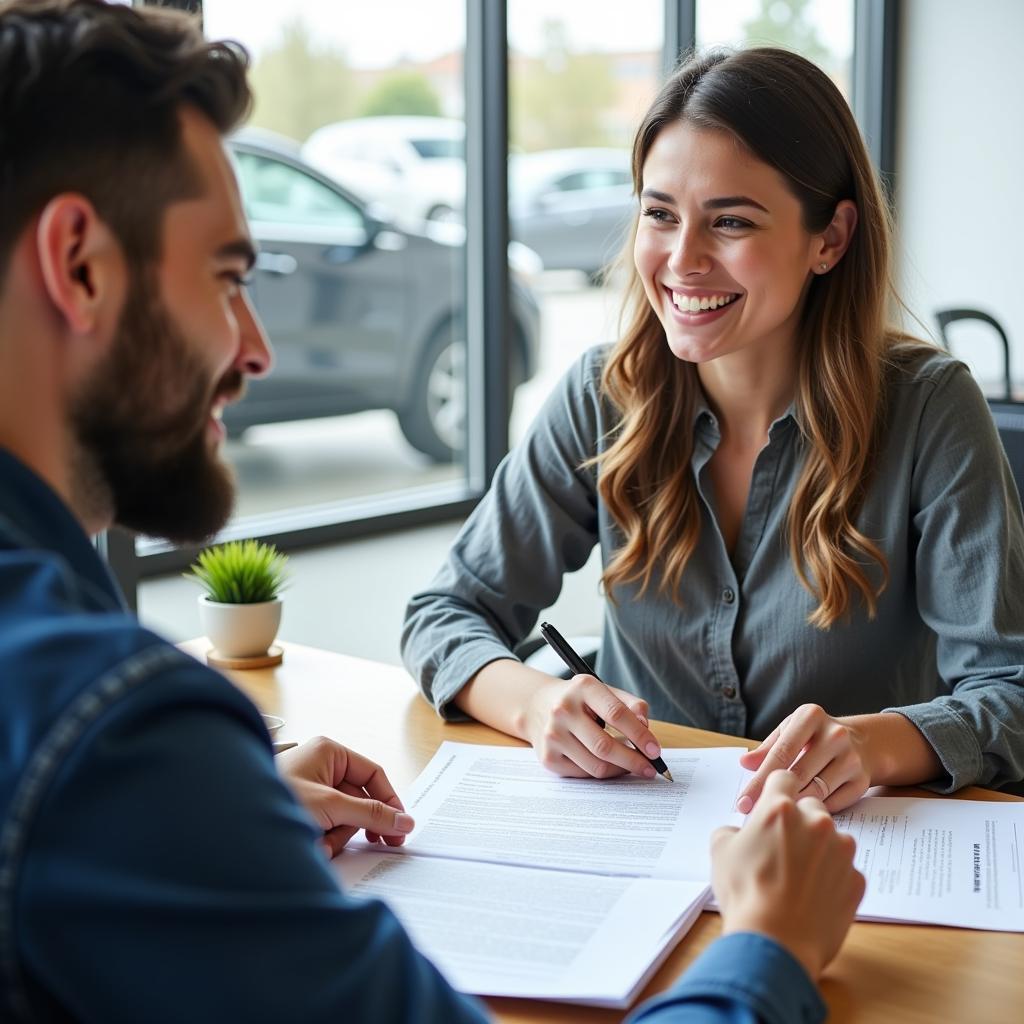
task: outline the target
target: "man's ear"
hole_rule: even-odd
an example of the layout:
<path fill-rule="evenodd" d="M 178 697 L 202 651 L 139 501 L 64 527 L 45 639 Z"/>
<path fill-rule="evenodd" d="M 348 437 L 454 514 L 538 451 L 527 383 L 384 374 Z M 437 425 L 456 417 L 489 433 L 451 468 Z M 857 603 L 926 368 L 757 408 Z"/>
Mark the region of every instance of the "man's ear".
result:
<path fill-rule="evenodd" d="M 101 220 L 91 202 L 79 194 L 67 193 L 53 197 L 43 210 L 36 225 L 36 242 L 41 276 L 49 300 L 70 331 L 76 334 L 91 334 L 115 315 L 123 300 L 125 267 L 121 246 L 109 227 Z"/>
<path fill-rule="evenodd" d="M 830 223 L 823 232 L 815 238 L 814 264 L 812 269 L 822 273 L 826 272 L 836 265 L 845 253 L 853 237 L 858 221 L 858 212 L 855 203 L 850 200 L 841 200 L 837 205 Z"/>

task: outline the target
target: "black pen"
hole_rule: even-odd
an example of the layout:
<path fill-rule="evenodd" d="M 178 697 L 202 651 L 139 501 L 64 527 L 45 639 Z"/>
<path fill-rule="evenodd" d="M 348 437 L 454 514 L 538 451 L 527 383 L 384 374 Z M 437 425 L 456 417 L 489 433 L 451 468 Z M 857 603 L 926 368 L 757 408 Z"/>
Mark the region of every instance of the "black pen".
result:
<path fill-rule="evenodd" d="M 555 627 L 549 623 L 544 622 L 540 626 L 540 633 L 543 639 L 555 652 L 573 673 L 590 675 L 600 680 L 592 668 L 568 643 Z M 672 775 L 661 757 L 649 758 L 642 751 L 638 751 L 654 768 L 658 772 L 669 781 L 674 781 Z M 596 722 L 601 729 L 605 728 L 605 721 L 597 715 Z M 627 740 L 635 748 L 635 744 Z"/>

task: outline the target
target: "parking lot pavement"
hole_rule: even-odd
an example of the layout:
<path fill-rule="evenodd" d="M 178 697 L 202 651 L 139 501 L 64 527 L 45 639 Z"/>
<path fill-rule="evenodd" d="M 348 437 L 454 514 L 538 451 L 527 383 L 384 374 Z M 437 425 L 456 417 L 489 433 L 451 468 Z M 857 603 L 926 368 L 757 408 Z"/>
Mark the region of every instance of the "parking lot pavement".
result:
<path fill-rule="evenodd" d="M 354 415 L 253 427 L 242 441 L 229 442 L 227 453 L 239 479 L 239 498 L 236 514 L 243 516 L 366 497 L 456 479 L 460 471 L 457 466 L 435 464 L 407 445 L 393 412 L 373 411 Z"/>
<path fill-rule="evenodd" d="M 240 483 L 237 515 L 244 516 L 378 495 L 458 479 L 460 470 L 458 466 L 433 464 L 405 442 L 394 415 L 386 410 L 339 417 L 251 427 L 242 441 L 228 442 L 227 457 L 234 466 Z M 541 306 L 541 342 L 537 375 L 518 388 L 509 427 L 513 442 L 521 436 L 554 385 L 578 355 L 588 348 L 614 337 L 617 314 L 617 297 L 611 289 L 586 287 L 579 274 L 562 272 L 543 275 L 537 290 Z"/>

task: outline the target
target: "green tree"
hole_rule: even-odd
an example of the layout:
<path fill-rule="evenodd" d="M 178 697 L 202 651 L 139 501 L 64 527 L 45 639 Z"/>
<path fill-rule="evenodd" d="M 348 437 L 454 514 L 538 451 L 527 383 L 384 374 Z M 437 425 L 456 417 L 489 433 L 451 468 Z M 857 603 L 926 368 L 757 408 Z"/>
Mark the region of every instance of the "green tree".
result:
<path fill-rule="evenodd" d="M 545 50 L 542 60 L 515 73 L 510 80 L 510 112 L 512 144 L 523 151 L 566 147 L 607 145 L 610 139 L 602 121 L 603 112 L 616 98 L 616 87 L 608 57 L 601 54 L 578 54 L 569 52 L 564 24 L 559 21 L 548 21 L 545 25 Z"/>
<path fill-rule="evenodd" d="M 817 64 L 830 73 L 834 70 L 835 56 L 819 39 L 815 26 L 808 16 L 807 10 L 810 0 L 761 0 L 761 11 L 743 25 L 747 45 L 775 45 L 798 53 Z"/>
<path fill-rule="evenodd" d="M 359 109 L 360 116 L 393 115 L 409 115 L 440 116 L 442 112 L 439 97 L 426 77 L 418 72 L 399 71 L 382 78 L 362 100 Z"/>
<path fill-rule="evenodd" d="M 315 47 L 310 30 L 300 18 L 296 17 L 285 24 L 279 42 L 265 52 L 255 64 L 251 76 L 255 97 L 251 124 L 275 131 L 301 142 L 322 125 L 353 116 L 357 103 L 353 78 L 343 52 Z"/>

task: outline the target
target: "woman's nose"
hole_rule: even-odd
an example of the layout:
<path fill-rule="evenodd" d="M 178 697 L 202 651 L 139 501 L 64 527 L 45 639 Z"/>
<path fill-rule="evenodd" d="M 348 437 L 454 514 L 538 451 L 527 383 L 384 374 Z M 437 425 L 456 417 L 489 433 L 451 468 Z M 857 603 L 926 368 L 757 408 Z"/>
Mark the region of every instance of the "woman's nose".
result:
<path fill-rule="evenodd" d="M 691 275 L 703 275 L 709 271 L 712 261 L 700 232 L 692 228 L 681 226 L 676 236 L 668 265 L 671 272 L 681 279 Z"/>

